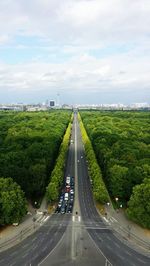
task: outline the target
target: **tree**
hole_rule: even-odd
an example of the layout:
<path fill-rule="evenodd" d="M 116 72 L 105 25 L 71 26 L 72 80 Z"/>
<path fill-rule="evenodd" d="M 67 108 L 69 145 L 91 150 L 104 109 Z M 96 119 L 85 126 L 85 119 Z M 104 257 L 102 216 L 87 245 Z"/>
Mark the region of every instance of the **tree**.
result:
<path fill-rule="evenodd" d="M 27 204 L 24 193 L 18 184 L 14 182 L 12 178 L 0 178 L 0 224 L 2 225 L 15 223 L 19 223 L 22 217 L 26 214 L 27 210 Z"/>
<path fill-rule="evenodd" d="M 142 184 L 138 185 L 136 185 L 133 189 L 133 193 L 128 203 L 128 207 L 126 211 L 127 214 L 129 218 L 143 226 L 150 229 L 150 179 L 144 179 L 144 181 Z"/>
<path fill-rule="evenodd" d="M 126 193 L 127 177 L 128 169 L 127 167 L 123 167 L 119 165 L 113 165 L 115 166 L 111 167 L 109 171 L 110 175 L 110 188 L 111 192 L 114 197 L 119 197 L 121 199 L 125 199 L 126 197 Z"/>

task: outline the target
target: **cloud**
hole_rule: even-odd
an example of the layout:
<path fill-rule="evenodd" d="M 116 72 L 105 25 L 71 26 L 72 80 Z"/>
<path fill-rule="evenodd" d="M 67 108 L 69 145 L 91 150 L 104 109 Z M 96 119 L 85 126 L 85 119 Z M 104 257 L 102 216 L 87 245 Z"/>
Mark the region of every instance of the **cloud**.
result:
<path fill-rule="evenodd" d="M 4 90 L 7 89 L 16 93 L 37 91 L 51 92 L 58 89 L 67 93 L 70 90 L 77 91 L 77 94 L 84 92 L 103 92 L 109 89 L 109 91 L 122 91 L 135 89 L 139 92 L 142 88 L 146 88 L 147 94 L 150 82 L 149 72 L 150 70 L 150 31 L 149 27 L 150 23 L 150 2 L 146 0 L 110 0 L 106 1 L 102 0 L 25 0 L 0 0 L 0 93 L 4 95 Z"/>

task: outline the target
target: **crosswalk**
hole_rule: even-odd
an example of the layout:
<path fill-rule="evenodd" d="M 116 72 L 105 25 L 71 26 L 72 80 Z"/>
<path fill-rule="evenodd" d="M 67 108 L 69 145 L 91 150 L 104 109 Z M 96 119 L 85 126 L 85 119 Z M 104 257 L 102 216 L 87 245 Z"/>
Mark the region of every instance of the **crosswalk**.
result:
<path fill-rule="evenodd" d="M 81 216 L 74 216 L 73 214 L 72 219 L 72 221 L 75 222 L 81 222 Z"/>

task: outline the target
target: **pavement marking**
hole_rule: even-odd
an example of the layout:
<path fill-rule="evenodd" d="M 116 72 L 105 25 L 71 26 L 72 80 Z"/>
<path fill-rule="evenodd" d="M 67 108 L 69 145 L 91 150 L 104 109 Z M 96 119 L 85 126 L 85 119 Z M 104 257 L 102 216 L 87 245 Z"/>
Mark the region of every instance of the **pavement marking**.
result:
<path fill-rule="evenodd" d="M 144 264 L 146 264 L 146 262 L 139 258 L 137 258 L 137 260 Z"/>
<path fill-rule="evenodd" d="M 108 235 L 105 237 L 111 241 L 111 239 Z M 116 244 L 116 243 L 115 242 L 115 244 Z"/>
<path fill-rule="evenodd" d="M 47 248 L 47 247 L 46 245 L 44 248 L 42 248 L 43 253 Z"/>
<path fill-rule="evenodd" d="M 44 220 L 45 223 L 49 218 L 49 216 L 47 216 Z"/>
<path fill-rule="evenodd" d="M 12 256 L 18 254 L 18 251 L 15 251 L 8 256 Z M 1 261 L 0 260 L 0 262 L 1 262 Z"/>
<path fill-rule="evenodd" d="M 78 217 L 78 221 L 80 222 L 81 221 L 81 217 L 79 215 Z"/>
<path fill-rule="evenodd" d="M 131 253 L 125 250 L 124 250 L 126 254 L 129 254 L 127 255 L 131 256 Z"/>
<path fill-rule="evenodd" d="M 24 253 L 26 254 L 22 255 L 22 258 L 24 258 L 28 256 L 28 253 Z"/>
<path fill-rule="evenodd" d="M 125 257 L 119 254 L 116 255 L 119 257 L 123 260 L 125 260 Z"/>
<path fill-rule="evenodd" d="M 75 219 L 75 216 L 72 216 L 72 220 L 74 223 Z"/>
<path fill-rule="evenodd" d="M 29 247 L 29 243 L 28 243 L 24 245 L 23 244 L 22 249 L 23 249 L 27 247 L 28 245 Z"/>
<path fill-rule="evenodd" d="M 15 262 L 11 264 L 9 265 L 12 266 L 13 266 L 17 263 Z"/>
<path fill-rule="evenodd" d="M 120 245 L 115 242 L 114 241 L 115 247 L 116 245 L 119 249 L 120 247 Z"/>
<path fill-rule="evenodd" d="M 111 217 L 110 220 L 112 219 L 112 221 L 119 222 L 113 217 Z"/>
<path fill-rule="evenodd" d="M 32 248 L 32 250 L 36 249 L 38 246 L 39 245 L 34 245 Z"/>
<path fill-rule="evenodd" d="M 111 250 L 113 250 L 112 246 L 111 248 L 110 245 L 107 244 L 107 248 Z"/>
<path fill-rule="evenodd" d="M 34 238 L 30 241 L 33 242 L 38 239 L 37 238 L 37 237 Z"/>
<path fill-rule="evenodd" d="M 104 216 L 103 218 L 108 224 L 109 222 Z"/>

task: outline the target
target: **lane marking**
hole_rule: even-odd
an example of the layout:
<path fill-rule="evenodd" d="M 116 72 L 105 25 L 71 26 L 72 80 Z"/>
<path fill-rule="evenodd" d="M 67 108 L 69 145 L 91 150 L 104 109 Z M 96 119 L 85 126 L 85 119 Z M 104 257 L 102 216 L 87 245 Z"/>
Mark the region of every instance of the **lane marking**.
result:
<path fill-rule="evenodd" d="M 78 217 L 78 221 L 80 222 L 81 221 L 81 217 L 79 215 Z"/>
<path fill-rule="evenodd" d="M 107 248 L 111 250 L 113 250 L 112 246 L 111 248 L 110 245 L 107 244 Z"/>
<path fill-rule="evenodd" d="M 116 255 L 119 257 L 123 260 L 125 260 L 125 257 L 119 254 Z"/>
<path fill-rule="evenodd" d="M 114 241 L 115 247 L 116 245 L 119 249 L 120 247 L 120 245 L 115 242 Z"/>
<path fill-rule="evenodd" d="M 131 253 L 125 250 L 125 253 L 129 255 L 130 257 L 131 255 Z"/>
<path fill-rule="evenodd" d="M 137 260 L 144 264 L 146 264 L 146 262 L 139 258 L 137 258 Z"/>
<path fill-rule="evenodd" d="M 25 254 L 21 256 L 24 258 L 28 256 L 28 253 L 25 253 Z"/>
<path fill-rule="evenodd" d="M 72 220 L 74 223 L 75 219 L 75 216 L 72 216 Z"/>
<path fill-rule="evenodd" d="M 109 222 L 104 216 L 103 218 L 108 224 Z"/>

